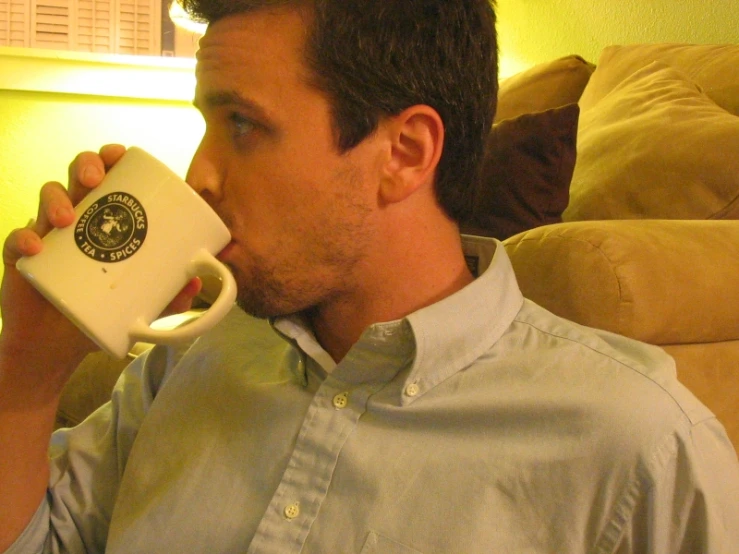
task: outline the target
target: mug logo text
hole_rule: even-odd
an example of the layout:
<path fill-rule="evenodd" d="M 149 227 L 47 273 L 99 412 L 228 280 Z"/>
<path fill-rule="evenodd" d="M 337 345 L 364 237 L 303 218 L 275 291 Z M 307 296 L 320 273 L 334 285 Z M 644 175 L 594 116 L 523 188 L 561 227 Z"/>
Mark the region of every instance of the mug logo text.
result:
<path fill-rule="evenodd" d="M 119 262 L 129 258 L 141 248 L 147 234 L 148 224 L 145 210 L 139 201 L 128 193 L 114 192 L 100 198 L 87 208 L 76 223 L 74 235 L 77 246 L 86 256 L 99 261 L 109 263 Z"/>

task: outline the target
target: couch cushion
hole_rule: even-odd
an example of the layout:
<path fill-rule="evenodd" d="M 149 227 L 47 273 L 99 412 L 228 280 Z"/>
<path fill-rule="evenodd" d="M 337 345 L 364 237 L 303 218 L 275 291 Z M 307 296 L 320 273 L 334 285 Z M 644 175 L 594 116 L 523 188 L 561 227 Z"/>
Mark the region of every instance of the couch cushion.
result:
<path fill-rule="evenodd" d="M 519 232 L 539 226 L 561 221 L 561 215 L 568 202 L 570 182 L 576 159 L 576 138 L 579 109 L 576 103 L 566 106 L 502 121 L 494 125 L 487 142 L 481 177 L 475 192 L 475 200 L 472 217 L 462 224 L 462 232 L 504 239 Z"/>
<path fill-rule="evenodd" d="M 625 79 L 638 70 L 654 61 L 660 61 L 683 72 L 689 79 L 699 85 L 707 95 L 720 106 L 734 114 L 739 114 L 739 80 L 737 72 L 739 65 L 739 44 L 715 45 L 664 44 L 611 45 L 603 50 L 596 69 L 580 99 L 581 109 L 586 110 L 597 103 Z"/>
<path fill-rule="evenodd" d="M 739 368 L 736 363 L 739 358 L 739 340 L 705 344 L 663 345 L 664 350 L 675 359 L 679 380 L 705 404 L 714 413 L 724 426 L 735 448 L 739 452 L 739 394 Z"/>
<path fill-rule="evenodd" d="M 501 81 L 499 85 L 498 104 L 495 120 L 500 121 L 517 117 L 523 114 L 540 112 L 578 102 L 581 95 L 593 72 L 595 66 L 579 56 L 571 55 L 537 65 Z"/>
<path fill-rule="evenodd" d="M 563 223 L 531 230 L 504 241 L 523 294 L 556 314 L 582 324 L 607 330 L 657 345 L 705 343 L 739 340 L 739 288 L 736 283 L 739 272 L 739 221 L 716 221 L 632 220 Z"/>
<path fill-rule="evenodd" d="M 739 118 L 718 106 L 680 72 L 659 62 L 653 62 L 622 81 L 597 103 L 582 110 L 578 132 L 578 160 L 573 174 L 569 205 L 562 216 L 565 221 L 593 219 L 646 218 L 690 219 L 739 219 Z"/>

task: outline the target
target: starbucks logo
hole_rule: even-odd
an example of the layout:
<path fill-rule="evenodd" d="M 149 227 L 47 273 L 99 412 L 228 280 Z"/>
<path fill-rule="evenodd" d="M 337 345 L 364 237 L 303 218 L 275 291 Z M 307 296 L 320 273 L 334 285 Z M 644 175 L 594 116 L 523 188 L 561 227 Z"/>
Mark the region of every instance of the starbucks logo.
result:
<path fill-rule="evenodd" d="M 141 247 L 146 237 L 148 225 L 145 210 L 137 199 L 128 193 L 116 192 L 102 197 L 95 202 L 82 214 L 75 227 L 75 241 L 79 249 L 90 258 L 107 263 L 120 262 L 134 255 Z"/>

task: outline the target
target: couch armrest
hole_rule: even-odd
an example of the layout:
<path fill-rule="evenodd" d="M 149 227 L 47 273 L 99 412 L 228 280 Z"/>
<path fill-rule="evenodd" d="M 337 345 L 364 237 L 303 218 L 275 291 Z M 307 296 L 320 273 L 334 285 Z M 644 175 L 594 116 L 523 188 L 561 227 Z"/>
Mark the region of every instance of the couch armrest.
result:
<path fill-rule="evenodd" d="M 55 428 L 76 426 L 92 412 L 110 399 L 112 390 L 120 374 L 131 359 L 118 360 L 102 352 L 95 352 L 87 356 L 74 372 L 63 390 L 56 418 Z"/>
<path fill-rule="evenodd" d="M 524 295 L 552 312 L 582 324 L 603 329 L 658 345 L 719 342 L 739 339 L 739 221 L 687 220 L 609 220 L 564 223 L 536 228 L 510 238 L 504 242 Z"/>

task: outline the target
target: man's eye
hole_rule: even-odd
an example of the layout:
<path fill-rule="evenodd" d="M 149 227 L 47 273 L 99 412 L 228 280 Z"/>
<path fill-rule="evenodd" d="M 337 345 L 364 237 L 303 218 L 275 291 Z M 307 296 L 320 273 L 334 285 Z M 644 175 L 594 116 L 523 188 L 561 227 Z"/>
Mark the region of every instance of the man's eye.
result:
<path fill-rule="evenodd" d="M 240 136 L 247 135 L 254 130 L 254 123 L 247 118 L 239 114 L 234 112 L 229 115 L 229 118 L 234 136 L 238 137 Z"/>

